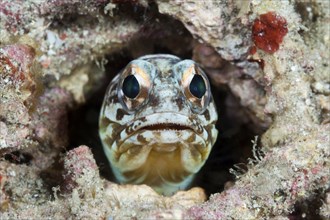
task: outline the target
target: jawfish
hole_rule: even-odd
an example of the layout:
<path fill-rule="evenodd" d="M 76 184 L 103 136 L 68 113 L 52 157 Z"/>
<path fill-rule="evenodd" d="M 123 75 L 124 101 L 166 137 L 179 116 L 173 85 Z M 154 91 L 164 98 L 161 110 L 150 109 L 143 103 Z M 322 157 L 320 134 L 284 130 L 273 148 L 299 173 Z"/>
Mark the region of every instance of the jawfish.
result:
<path fill-rule="evenodd" d="M 129 184 L 147 184 L 160 194 L 169 195 L 189 187 L 195 175 L 205 163 L 216 140 L 218 132 L 215 126 L 218 117 L 214 101 L 211 93 L 210 84 L 206 75 L 196 62 L 192 60 L 182 60 L 176 56 L 164 54 L 143 56 L 130 62 L 109 84 L 100 113 L 99 124 L 99 133 L 103 146 L 104 151 L 110 163 L 113 172 L 118 182 Z"/>

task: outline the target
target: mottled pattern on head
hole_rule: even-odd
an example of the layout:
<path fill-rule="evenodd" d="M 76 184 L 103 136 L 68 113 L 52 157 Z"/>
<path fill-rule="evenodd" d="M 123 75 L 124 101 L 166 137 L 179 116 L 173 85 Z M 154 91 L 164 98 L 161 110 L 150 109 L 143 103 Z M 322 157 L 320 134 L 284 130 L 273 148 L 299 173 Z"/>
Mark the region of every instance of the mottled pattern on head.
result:
<path fill-rule="evenodd" d="M 130 62 L 112 81 L 107 89 L 100 115 L 99 131 L 105 152 L 117 180 L 122 183 L 147 184 L 160 193 L 168 195 L 180 189 L 186 188 L 192 180 L 195 173 L 197 173 L 204 164 L 217 137 L 217 132 L 215 125 L 217 118 L 217 114 L 206 75 L 193 60 L 180 60 L 177 56 L 159 54 L 145 56 Z"/>

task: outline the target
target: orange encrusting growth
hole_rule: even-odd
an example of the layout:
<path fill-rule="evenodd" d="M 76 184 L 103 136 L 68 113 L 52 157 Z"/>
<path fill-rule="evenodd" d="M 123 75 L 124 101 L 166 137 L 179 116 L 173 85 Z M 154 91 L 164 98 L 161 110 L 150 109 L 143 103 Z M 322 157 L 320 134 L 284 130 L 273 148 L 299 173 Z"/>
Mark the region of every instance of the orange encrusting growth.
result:
<path fill-rule="evenodd" d="M 288 33 L 287 23 L 285 19 L 279 15 L 274 12 L 267 12 L 269 13 L 262 14 L 259 18 L 255 20 L 252 29 L 252 37 L 255 44 L 258 48 L 263 50 L 268 53 L 272 53 L 276 52 L 279 48 L 280 43 L 282 43 L 284 36 Z"/>

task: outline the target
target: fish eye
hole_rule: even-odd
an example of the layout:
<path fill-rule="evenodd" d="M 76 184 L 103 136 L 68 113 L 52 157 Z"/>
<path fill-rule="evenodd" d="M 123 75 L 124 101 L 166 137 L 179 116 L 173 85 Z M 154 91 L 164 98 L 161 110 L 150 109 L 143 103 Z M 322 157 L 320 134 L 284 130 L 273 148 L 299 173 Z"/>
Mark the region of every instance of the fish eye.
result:
<path fill-rule="evenodd" d="M 125 96 L 129 98 L 134 99 L 139 94 L 140 90 L 140 86 L 138 81 L 134 75 L 128 75 L 124 80 L 122 86 L 122 90 Z"/>
<path fill-rule="evenodd" d="M 200 99 L 200 98 L 204 97 L 203 96 L 206 92 L 206 85 L 204 80 L 202 76 L 197 74 L 195 74 L 192 79 L 189 86 L 189 90 L 193 96 L 194 96 Z"/>
<path fill-rule="evenodd" d="M 156 68 L 149 62 L 141 60 L 133 60 L 122 70 L 118 78 L 117 89 L 117 94 L 120 102 L 124 109 L 128 112 L 133 114 L 135 112 L 146 103 L 148 102 L 148 98 L 153 84 L 153 79 L 156 72 Z"/>
<path fill-rule="evenodd" d="M 211 98 L 212 98 L 211 94 L 210 85 L 207 77 L 203 70 L 199 66 L 198 64 L 191 60 L 183 60 L 173 66 L 172 70 L 174 75 L 178 77 L 178 81 L 181 85 L 182 92 L 188 102 L 187 102 L 190 106 L 191 110 L 195 113 L 200 114 L 204 112 L 210 102 Z"/>

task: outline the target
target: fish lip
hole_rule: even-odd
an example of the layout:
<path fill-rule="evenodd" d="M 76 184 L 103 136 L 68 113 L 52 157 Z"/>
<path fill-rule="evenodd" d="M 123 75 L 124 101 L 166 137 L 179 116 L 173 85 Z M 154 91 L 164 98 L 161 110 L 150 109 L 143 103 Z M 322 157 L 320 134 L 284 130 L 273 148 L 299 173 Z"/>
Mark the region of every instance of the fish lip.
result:
<path fill-rule="evenodd" d="M 188 117 L 190 116 L 185 115 L 175 112 L 158 112 L 160 113 L 155 113 L 142 117 L 137 118 L 132 121 L 125 126 L 123 126 L 130 129 L 124 129 L 121 133 L 122 139 L 117 145 L 117 151 L 121 153 L 126 151 L 126 149 L 121 151 L 120 147 L 127 139 L 136 134 L 144 130 L 148 132 L 148 128 L 152 128 L 151 131 L 161 132 L 162 131 L 178 131 L 176 132 L 185 131 L 190 131 L 195 133 L 198 135 L 203 135 L 204 128 L 195 120 Z M 171 129 L 166 129 L 165 126 L 173 126 L 171 125 L 178 126 L 183 129 L 179 130 Z M 154 129 L 160 125 L 164 125 L 164 129 Z"/>
<path fill-rule="evenodd" d="M 131 132 L 128 136 L 133 135 L 141 130 L 153 130 L 157 131 L 172 130 L 177 131 L 186 130 L 190 130 L 194 132 L 199 135 L 203 133 L 203 127 L 195 120 L 186 115 L 175 112 L 161 112 L 157 113 L 154 113 L 143 117 L 137 118 L 126 126 L 132 128 Z M 158 125 L 160 129 L 157 129 Z M 179 129 L 175 129 L 175 127 L 178 128 Z"/>
<path fill-rule="evenodd" d="M 171 122 L 169 123 L 156 123 L 148 125 L 146 125 L 138 129 L 137 131 L 144 130 L 162 131 L 164 130 L 167 131 L 172 130 L 177 131 L 186 130 L 190 130 L 194 131 L 194 129 L 190 126 L 180 123 Z"/>

